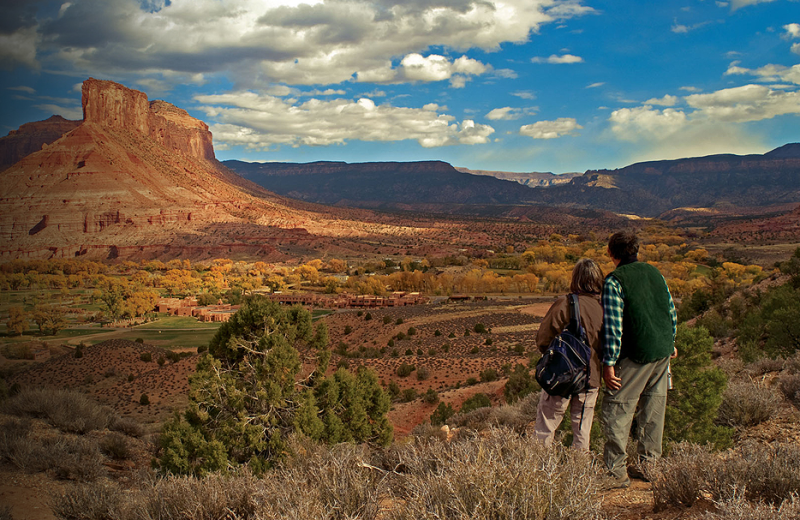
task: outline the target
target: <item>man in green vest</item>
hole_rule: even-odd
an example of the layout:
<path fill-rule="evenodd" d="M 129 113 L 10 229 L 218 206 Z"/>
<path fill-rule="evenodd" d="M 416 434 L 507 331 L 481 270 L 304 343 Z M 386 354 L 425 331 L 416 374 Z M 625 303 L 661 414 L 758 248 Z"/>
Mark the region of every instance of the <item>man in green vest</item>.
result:
<path fill-rule="evenodd" d="M 636 420 L 637 455 L 642 460 L 654 460 L 661 456 L 669 374 L 669 360 L 677 355 L 674 343 L 677 321 L 674 303 L 664 278 L 656 268 L 644 262 L 638 262 L 639 239 L 631 230 L 611 235 L 608 246 L 608 253 L 617 268 L 605 278 L 601 301 L 604 310 L 603 357 L 603 376 L 606 386 L 602 409 L 603 421 L 607 440 L 604 449 L 604 462 L 613 480 L 613 487 L 624 488 L 630 485 L 627 467 L 627 444 L 634 416 Z"/>

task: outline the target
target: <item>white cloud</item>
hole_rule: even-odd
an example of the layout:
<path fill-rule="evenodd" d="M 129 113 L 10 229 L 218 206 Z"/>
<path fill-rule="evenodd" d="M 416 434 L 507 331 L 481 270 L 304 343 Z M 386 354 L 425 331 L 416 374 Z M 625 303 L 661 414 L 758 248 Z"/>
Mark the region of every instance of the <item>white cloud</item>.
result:
<path fill-rule="evenodd" d="M 630 158 L 636 160 L 646 157 L 674 158 L 728 152 L 732 149 L 759 151 L 764 149 L 757 136 L 748 133 L 742 123 L 769 119 L 777 116 L 791 114 L 800 115 L 800 91 L 789 91 L 775 90 L 763 85 L 751 84 L 704 94 L 694 94 L 684 97 L 688 109 L 658 109 L 648 105 L 634 108 L 625 108 L 613 111 L 609 119 L 612 134 L 620 140 L 636 143 L 637 156 Z"/>
<path fill-rule="evenodd" d="M 490 70 L 490 67 L 476 60 L 463 56 L 453 61 L 443 56 L 434 54 L 425 57 L 417 53 L 412 53 L 405 56 L 396 69 L 391 68 L 390 63 L 371 71 L 357 73 L 357 81 L 362 82 L 383 83 L 388 84 L 406 82 L 436 82 L 450 79 L 453 88 L 462 88 L 466 83 L 468 75 L 480 75 Z"/>
<path fill-rule="evenodd" d="M 25 27 L 17 29 L 14 33 L 6 34 L 0 33 L 0 67 L 10 69 L 17 65 L 23 65 L 31 68 L 38 69 L 39 65 L 37 58 L 37 46 L 41 39 L 37 31 L 36 27 Z"/>
<path fill-rule="evenodd" d="M 491 110 L 485 117 L 490 120 L 510 120 L 514 118 L 513 113 L 514 109 L 511 107 L 504 107 Z"/>
<path fill-rule="evenodd" d="M 597 88 L 602 86 L 605 85 L 605 82 L 597 82 L 590 84 L 585 87 L 587 89 Z"/>
<path fill-rule="evenodd" d="M 628 141 L 638 141 L 644 136 L 654 136 L 667 137 L 683 129 L 687 123 L 687 117 L 683 111 L 672 109 L 655 109 L 646 105 L 640 107 L 619 109 L 612 112 L 609 118 L 612 132 L 620 139 Z"/>
<path fill-rule="evenodd" d="M 783 26 L 783 28 L 786 32 L 785 36 L 787 39 L 791 39 L 800 38 L 800 24 L 796 23 L 792 23 Z"/>
<path fill-rule="evenodd" d="M 725 75 L 750 75 L 759 78 L 759 81 L 768 82 L 788 82 L 796 85 L 800 85 L 800 63 L 791 67 L 787 67 L 780 65 L 769 64 L 756 69 L 750 69 L 738 66 L 738 62 L 732 62 L 725 73 Z"/>
<path fill-rule="evenodd" d="M 282 98 L 245 91 L 219 95 L 195 96 L 196 101 L 205 104 L 200 108 L 215 122 L 211 127 L 215 142 L 226 148 L 240 145 L 252 149 L 269 149 L 279 145 L 300 146 L 343 144 L 350 140 L 373 141 L 397 141 L 410 139 L 417 140 L 424 148 L 460 144 L 485 144 L 494 130 L 491 126 L 478 124 L 471 120 L 456 123 L 453 116 L 439 112 L 446 108 L 432 103 L 421 108 L 396 107 L 388 104 L 376 105 L 371 99 L 363 98 L 355 102 L 342 99 L 327 100 L 311 99 L 300 104 L 293 104 Z"/>
<path fill-rule="evenodd" d="M 700 92 L 701 90 L 700 88 L 693 86 L 683 86 L 678 89 L 680 90 L 690 92 Z"/>
<path fill-rule="evenodd" d="M 792 53 L 800 55 L 800 43 L 796 43 L 792 45 L 791 50 Z"/>
<path fill-rule="evenodd" d="M 245 0 L 177 0 L 144 6 L 137 0 L 72 0 L 58 18 L 44 21 L 40 29 L 48 65 L 58 67 L 65 62 L 84 72 L 108 75 L 137 73 L 157 74 L 169 72 L 183 75 L 228 73 L 238 88 L 253 88 L 268 83 L 319 85 L 339 83 L 357 77 L 359 81 L 391 82 L 396 81 L 431 81 L 423 78 L 438 77 L 432 62 L 406 76 L 396 72 L 397 60 L 414 54 L 423 55 L 433 48 L 463 52 L 470 49 L 497 50 L 505 43 L 524 43 L 544 25 L 594 12 L 579 0 L 456 0 L 400 2 L 396 0 L 343 0 L 320 2 Z M 466 70 L 453 70 L 444 80 L 455 74 L 472 76 L 485 73 L 486 66 L 472 59 Z M 35 53 L 16 59 L 31 63 Z M 475 72 L 478 64 L 485 70 Z"/>
<path fill-rule="evenodd" d="M 645 105 L 673 106 L 678 103 L 678 97 L 670 95 L 666 95 L 661 98 L 652 98 L 646 101 L 645 100 Z"/>
<path fill-rule="evenodd" d="M 694 117 L 701 117 L 721 122 L 734 122 L 738 123 L 763 120 L 786 114 L 800 114 L 800 91 L 785 92 L 773 90 L 766 86 L 750 84 L 735 88 L 725 89 L 709 94 L 694 94 L 685 98 L 688 105 L 699 110 L 694 113 Z"/>
<path fill-rule="evenodd" d="M 308 92 L 302 92 L 301 95 L 308 96 L 334 96 L 338 95 L 339 96 L 346 95 L 346 91 L 341 89 L 327 89 L 323 90 L 315 89 Z"/>
<path fill-rule="evenodd" d="M 775 0 L 730 0 L 730 6 L 732 11 L 734 11 L 744 7 L 761 3 L 769 3 Z"/>
<path fill-rule="evenodd" d="M 517 108 L 507 107 L 492 109 L 485 117 L 490 120 L 513 120 L 523 116 L 524 115 L 531 115 L 536 113 L 537 109 L 536 107 Z"/>
<path fill-rule="evenodd" d="M 520 128 L 520 134 L 528 136 L 534 139 L 552 139 L 561 137 L 567 135 L 574 135 L 573 131 L 584 128 L 576 123 L 578 122 L 573 118 L 560 118 L 553 121 L 540 121 L 529 125 L 525 125 Z"/>
<path fill-rule="evenodd" d="M 580 63 L 584 61 L 581 57 L 569 54 L 565 54 L 560 56 L 556 55 L 552 55 L 547 58 L 537 57 L 532 58 L 530 62 L 537 63 L 564 64 Z"/>
<path fill-rule="evenodd" d="M 511 69 L 495 69 L 493 74 L 497 77 L 508 79 L 516 79 L 518 76 L 517 72 Z"/>
<path fill-rule="evenodd" d="M 531 91 L 519 91 L 511 92 L 511 95 L 513 95 L 522 99 L 532 100 L 536 98 L 535 93 Z"/>
<path fill-rule="evenodd" d="M 684 33 L 688 33 L 689 31 L 689 27 L 685 25 L 681 25 L 676 22 L 675 22 L 671 28 L 672 33 L 677 33 L 679 34 Z"/>
<path fill-rule="evenodd" d="M 18 91 L 25 92 L 29 94 L 35 94 L 36 90 L 31 87 L 27 86 L 17 86 L 15 87 L 7 87 L 8 90 L 13 90 Z"/>
<path fill-rule="evenodd" d="M 33 106 L 49 114 L 60 115 L 66 119 L 77 120 L 83 119 L 82 107 L 65 107 L 54 104 L 38 104 Z"/>

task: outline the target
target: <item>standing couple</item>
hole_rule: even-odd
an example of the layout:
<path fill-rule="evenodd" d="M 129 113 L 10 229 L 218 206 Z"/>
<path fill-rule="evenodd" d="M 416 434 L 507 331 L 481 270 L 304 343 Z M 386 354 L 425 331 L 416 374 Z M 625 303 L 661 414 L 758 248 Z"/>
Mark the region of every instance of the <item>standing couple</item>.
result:
<path fill-rule="evenodd" d="M 535 436 L 546 444 L 550 444 L 568 406 L 574 434 L 573 448 L 588 451 L 592 419 L 602 377 L 606 387 L 602 407 L 602 413 L 606 439 L 604 461 L 615 487 L 627 487 L 630 483 L 627 468 L 627 443 L 634 417 L 636 421 L 637 456 L 642 460 L 653 460 L 660 457 L 666 407 L 670 358 L 677 355 L 674 343 L 677 322 L 674 304 L 664 278 L 655 267 L 637 260 L 639 244 L 635 233 L 627 231 L 613 234 L 608 242 L 608 253 L 617 268 L 604 279 L 598 264 L 590 259 L 580 259 L 573 270 L 570 291 L 578 295 L 581 322 L 592 350 L 589 372 L 589 391 L 566 398 L 541 393 L 535 426 Z M 545 316 L 537 334 L 536 343 L 541 351 L 546 350 L 552 339 L 568 325 L 570 318 L 569 299 L 565 296 L 556 301 Z"/>

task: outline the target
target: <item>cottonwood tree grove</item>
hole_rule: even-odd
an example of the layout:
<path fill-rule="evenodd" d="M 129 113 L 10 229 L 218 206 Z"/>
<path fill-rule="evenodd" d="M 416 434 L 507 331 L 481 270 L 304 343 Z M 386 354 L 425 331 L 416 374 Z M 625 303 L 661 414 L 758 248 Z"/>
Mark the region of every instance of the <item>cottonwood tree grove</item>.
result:
<path fill-rule="evenodd" d="M 343 369 L 326 376 L 330 356 L 327 329 L 323 322 L 313 326 L 310 312 L 301 307 L 285 307 L 260 296 L 248 297 L 229 322 L 223 324 L 210 342 L 208 351 L 198 361 L 196 372 L 190 378 L 189 405 L 185 412 L 174 417 L 164 425 L 160 440 L 161 448 L 160 467 L 167 472 L 201 475 L 245 464 L 258 474 L 266 470 L 288 452 L 288 436 L 300 434 L 317 441 L 332 443 L 355 441 L 386 445 L 392 441 L 393 429 L 386 416 L 391 402 L 373 371 L 361 367 L 355 374 Z M 303 371 L 301 352 L 315 368 Z"/>

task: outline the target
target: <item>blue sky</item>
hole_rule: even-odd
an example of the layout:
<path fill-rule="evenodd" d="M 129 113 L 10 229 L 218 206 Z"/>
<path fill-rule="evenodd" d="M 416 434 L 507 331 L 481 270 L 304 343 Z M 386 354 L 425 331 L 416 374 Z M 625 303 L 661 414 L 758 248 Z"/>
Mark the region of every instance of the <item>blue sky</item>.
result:
<path fill-rule="evenodd" d="M 386 161 L 441 160 L 473 169 L 564 172 L 619 167 L 638 161 L 724 153 L 761 153 L 800 138 L 800 6 L 797 0 L 674 1 L 592 0 L 336 0 L 300 2 L 295 0 L 82 0 L 53 2 L 45 1 L 9 2 L 0 21 L 0 131 L 5 133 L 26 122 L 44 119 L 55 113 L 80 119 L 80 82 L 89 77 L 114 80 L 185 109 L 211 126 L 218 158 L 254 161 Z"/>

